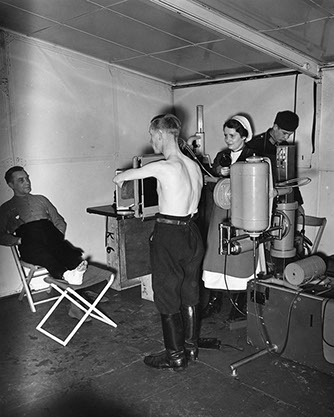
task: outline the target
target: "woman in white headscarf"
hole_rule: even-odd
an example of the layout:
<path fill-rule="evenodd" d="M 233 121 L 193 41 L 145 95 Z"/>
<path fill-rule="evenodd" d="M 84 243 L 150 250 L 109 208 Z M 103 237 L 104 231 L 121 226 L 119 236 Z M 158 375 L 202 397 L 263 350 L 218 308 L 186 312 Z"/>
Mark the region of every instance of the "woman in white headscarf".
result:
<path fill-rule="evenodd" d="M 219 224 L 228 220 L 231 216 L 230 211 L 221 208 L 214 204 L 212 210 L 207 238 L 206 254 L 204 258 L 203 267 L 203 279 L 205 287 L 211 289 L 210 294 L 209 302 L 202 312 L 202 318 L 210 317 L 212 314 L 217 313 L 221 310 L 222 298 L 222 290 L 228 290 L 232 299 L 233 307 L 230 316 L 231 321 L 235 313 L 242 318 L 246 305 L 246 295 L 247 283 L 253 276 L 254 265 L 253 252 L 246 252 L 239 255 L 229 255 L 227 256 L 218 254 L 219 238 Z M 236 115 L 225 122 L 223 126 L 224 138 L 227 148 L 218 153 L 213 163 L 213 171 L 216 176 L 221 177 L 229 177 L 230 165 L 240 161 L 245 161 L 248 157 L 252 156 L 255 152 L 247 146 L 247 142 L 251 140 L 253 135 L 250 123 L 247 118 L 241 115 Z"/>

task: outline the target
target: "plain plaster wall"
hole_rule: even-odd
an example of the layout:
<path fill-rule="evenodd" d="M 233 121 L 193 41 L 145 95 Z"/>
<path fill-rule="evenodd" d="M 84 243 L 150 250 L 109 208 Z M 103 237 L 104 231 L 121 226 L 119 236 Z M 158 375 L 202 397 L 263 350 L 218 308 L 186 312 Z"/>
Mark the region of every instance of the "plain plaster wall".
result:
<path fill-rule="evenodd" d="M 204 113 L 205 153 L 209 154 L 212 161 L 219 150 L 224 149 L 225 145 L 222 130 L 223 123 L 232 116 L 239 113 L 244 114 L 250 118 L 255 134 L 263 132 L 272 126 L 276 113 L 282 110 L 293 110 L 296 104 L 296 111 L 300 118 L 300 124 L 296 132 L 295 141 L 297 145 L 298 160 L 297 177 L 302 178 L 310 178 L 312 182 L 300 188 L 304 201 L 304 207 L 307 214 L 327 217 L 328 222 L 319 250 L 328 255 L 334 253 L 333 242 L 334 226 L 332 222 L 334 201 L 333 192 L 334 172 L 333 159 L 334 147 L 331 135 L 334 88 L 334 70 L 326 70 L 323 75 L 323 82 L 317 85 L 317 94 L 314 93 L 314 80 L 304 75 L 287 75 L 276 77 L 219 83 L 210 85 L 174 89 L 174 103 L 177 114 L 184 120 L 183 137 L 187 138 L 196 132 L 196 105 L 203 105 Z M 316 135 L 314 153 L 312 145 L 312 130 L 314 113 L 316 117 Z M 314 230 L 308 230 L 307 233 L 311 240 L 314 236 Z M 314 95 L 317 95 L 317 105 L 314 106 Z"/>
<path fill-rule="evenodd" d="M 172 90 L 167 85 L 66 50 L 16 35 L 9 35 L 0 55 L 3 80 L 0 95 L 0 174 L 2 179 L 5 171 L 14 164 L 23 164 L 29 172 L 33 185 L 33 192 L 44 194 L 53 201 L 68 223 L 67 238 L 83 248 L 97 262 L 105 262 L 104 231 L 106 221 L 103 217 L 86 213 L 87 207 L 113 203 L 115 186 L 112 182 L 115 169 L 129 166 L 133 156 L 151 152 L 148 142 L 148 124 L 153 115 L 171 110 L 173 105 L 183 124 L 183 137 L 187 138 L 196 132 L 196 105 L 204 104 L 204 126 L 207 152 L 213 159 L 219 149 L 223 149 L 222 124 L 227 118 L 241 111 L 251 116 L 255 133 L 259 133 L 270 127 L 277 111 L 294 108 L 296 76 L 289 76 L 243 81 Z M 317 134 L 314 153 L 312 153 L 311 135 L 313 115 L 313 80 L 305 76 L 298 76 L 296 92 L 296 110 L 301 120 L 297 133 L 299 176 L 311 178 L 312 182 L 301 189 L 307 214 L 327 216 L 328 223 L 320 249 L 327 254 L 332 253 L 334 227 L 332 223 L 333 201 L 332 185 L 334 178 L 332 159 L 334 150 L 331 138 L 334 85 L 334 70 L 326 70 L 322 82 L 318 87 L 319 99 L 317 110 Z M 19 291 L 20 284 L 9 249 L 0 246 L 0 297 Z M 0 204 L 12 197 L 12 191 L 0 180 Z"/>
<path fill-rule="evenodd" d="M 31 176 L 33 193 L 46 195 L 56 206 L 68 223 L 66 236 L 74 244 L 83 248 L 85 252 L 94 261 L 106 264 L 106 254 L 104 245 L 105 217 L 86 213 L 87 207 L 109 204 L 113 204 L 115 186 L 112 180 L 116 169 L 130 166 L 133 156 L 150 152 L 148 129 L 149 122 L 154 115 L 172 109 L 172 94 L 169 85 L 112 67 L 107 64 L 51 45 L 11 34 L 7 38 L 1 57 L 8 81 L 0 96 L 1 113 L 0 117 L 1 147 L 0 174 L 3 180 L 5 171 L 13 165 L 23 165 Z M 19 289 L 20 285 L 9 248 L 0 246 L 0 296 L 11 294 Z M 12 193 L 2 179 L 0 188 L 0 204 L 12 197 Z"/>

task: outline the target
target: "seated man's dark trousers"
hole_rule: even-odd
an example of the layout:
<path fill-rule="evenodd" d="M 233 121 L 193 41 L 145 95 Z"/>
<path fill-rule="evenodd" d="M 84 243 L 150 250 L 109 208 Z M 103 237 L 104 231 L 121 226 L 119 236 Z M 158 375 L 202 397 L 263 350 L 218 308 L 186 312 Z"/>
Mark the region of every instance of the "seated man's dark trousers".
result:
<path fill-rule="evenodd" d="M 62 279 L 63 275 L 66 270 L 73 270 L 79 265 L 82 260 L 82 253 L 81 249 L 73 247 L 64 237 L 63 233 L 58 230 L 50 220 L 40 220 L 21 225 L 16 231 L 16 235 L 21 238 L 22 242 L 19 246 L 20 255 L 23 261 L 44 267 L 49 271 L 53 278 Z"/>

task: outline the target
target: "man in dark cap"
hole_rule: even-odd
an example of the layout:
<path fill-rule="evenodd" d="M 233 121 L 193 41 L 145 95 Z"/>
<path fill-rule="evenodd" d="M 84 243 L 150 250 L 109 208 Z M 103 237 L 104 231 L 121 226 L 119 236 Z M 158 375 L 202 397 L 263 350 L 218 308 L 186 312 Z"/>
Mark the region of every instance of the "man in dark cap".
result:
<path fill-rule="evenodd" d="M 298 127 L 299 123 L 299 118 L 297 114 L 288 110 L 278 112 L 275 118 L 273 126 L 265 132 L 255 136 L 248 142 L 248 146 L 252 149 L 256 151 L 257 155 L 270 158 L 272 164 L 274 184 L 277 180 L 276 163 L 276 150 L 278 145 L 288 145 L 287 141 L 289 138 L 295 131 Z M 294 196 L 300 207 L 304 203 L 299 189 L 298 187 L 294 189 Z"/>
<path fill-rule="evenodd" d="M 291 111 L 286 110 L 277 113 L 273 126 L 265 132 L 258 135 L 254 136 L 252 140 L 248 142 L 248 146 L 253 149 L 257 151 L 260 156 L 267 156 L 276 155 L 276 145 L 288 145 L 287 139 L 293 134 L 297 128 L 299 124 L 299 119 L 298 115 Z"/>

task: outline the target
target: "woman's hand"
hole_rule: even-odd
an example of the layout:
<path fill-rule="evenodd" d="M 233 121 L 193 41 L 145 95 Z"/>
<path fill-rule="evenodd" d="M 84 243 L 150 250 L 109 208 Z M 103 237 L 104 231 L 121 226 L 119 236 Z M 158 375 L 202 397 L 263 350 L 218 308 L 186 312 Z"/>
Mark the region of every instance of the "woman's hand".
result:
<path fill-rule="evenodd" d="M 221 167 L 220 172 L 221 175 L 224 176 L 229 176 L 230 172 L 230 167 Z"/>

